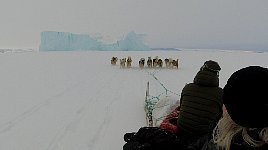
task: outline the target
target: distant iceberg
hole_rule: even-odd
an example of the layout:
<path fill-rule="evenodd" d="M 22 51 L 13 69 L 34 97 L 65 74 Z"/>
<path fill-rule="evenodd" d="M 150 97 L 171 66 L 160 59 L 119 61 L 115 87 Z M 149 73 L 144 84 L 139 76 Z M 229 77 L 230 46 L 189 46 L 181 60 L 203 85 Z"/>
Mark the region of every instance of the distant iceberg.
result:
<path fill-rule="evenodd" d="M 45 31 L 41 33 L 41 43 L 39 47 L 40 52 L 41 51 L 64 51 L 85 50 L 90 50 L 111 51 L 142 51 L 151 50 L 151 48 L 145 44 L 144 43 L 143 39 L 143 35 L 132 32 L 128 33 L 124 39 L 122 39 L 110 44 L 105 43 L 89 35 L 81 34 L 76 34 L 65 32 Z"/>

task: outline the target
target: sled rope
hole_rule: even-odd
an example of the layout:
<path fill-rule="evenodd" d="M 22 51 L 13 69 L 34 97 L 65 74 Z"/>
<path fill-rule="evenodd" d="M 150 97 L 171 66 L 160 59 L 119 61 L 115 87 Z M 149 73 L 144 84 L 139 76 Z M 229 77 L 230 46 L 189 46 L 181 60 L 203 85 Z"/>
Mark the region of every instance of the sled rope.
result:
<path fill-rule="evenodd" d="M 161 86 L 162 87 L 164 88 L 165 92 L 164 92 L 160 94 L 159 94 L 158 98 L 159 97 L 163 94 L 165 94 L 167 97 L 168 93 L 171 93 L 178 96 L 180 95 L 166 88 L 162 82 L 155 76 L 156 72 L 152 73 L 147 71 L 147 73 L 157 81 Z"/>

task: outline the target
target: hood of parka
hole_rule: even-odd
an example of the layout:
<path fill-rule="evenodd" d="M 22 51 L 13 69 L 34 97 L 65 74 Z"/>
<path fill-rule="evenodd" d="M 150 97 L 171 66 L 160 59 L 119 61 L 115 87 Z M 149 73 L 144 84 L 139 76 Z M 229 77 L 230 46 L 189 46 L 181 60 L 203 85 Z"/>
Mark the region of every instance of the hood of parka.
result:
<path fill-rule="evenodd" d="M 217 72 L 206 71 L 204 70 L 200 70 L 197 74 L 194 79 L 194 84 L 200 85 L 201 86 L 214 87 L 218 87 L 219 85 L 219 77 Z"/>

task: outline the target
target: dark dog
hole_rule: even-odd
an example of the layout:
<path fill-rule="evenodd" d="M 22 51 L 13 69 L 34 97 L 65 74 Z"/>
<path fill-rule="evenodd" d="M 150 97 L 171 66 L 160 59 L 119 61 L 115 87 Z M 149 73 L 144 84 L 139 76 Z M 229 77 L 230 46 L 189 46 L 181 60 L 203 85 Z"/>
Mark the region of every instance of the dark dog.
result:
<path fill-rule="evenodd" d="M 179 68 L 178 67 L 178 58 L 177 60 L 173 60 L 172 63 L 173 67 Z"/>
<path fill-rule="evenodd" d="M 116 65 L 116 63 L 118 59 L 117 57 L 112 57 L 111 59 L 111 63 L 112 65 Z"/>
<path fill-rule="evenodd" d="M 170 66 L 169 59 L 167 58 L 163 61 L 165 61 L 165 64 L 168 69 Z"/>
<path fill-rule="evenodd" d="M 140 68 L 144 68 L 145 60 L 146 59 L 142 58 L 139 60 L 139 66 Z"/>
<path fill-rule="evenodd" d="M 151 57 L 148 57 L 147 64 L 148 67 L 151 68 L 152 68 L 152 61 Z"/>
<path fill-rule="evenodd" d="M 161 69 L 163 65 L 163 61 L 160 59 L 158 59 L 157 64 Z"/>
<path fill-rule="evenodd" d="M 130 68 L 131 66 L 132 60 L 130 56 L 128 56 L 127 61 L 127 68 Z"/>

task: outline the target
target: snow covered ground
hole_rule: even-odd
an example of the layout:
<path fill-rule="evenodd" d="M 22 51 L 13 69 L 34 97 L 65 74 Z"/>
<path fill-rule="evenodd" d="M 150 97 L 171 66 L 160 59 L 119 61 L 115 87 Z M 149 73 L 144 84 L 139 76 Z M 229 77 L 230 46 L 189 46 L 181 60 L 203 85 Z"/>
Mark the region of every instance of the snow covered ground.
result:
<path fill-rule="evenodd" d="M 218 61 L 223 70 L 220 73 L 220 86 L 223 87 L 231 74 L 238 69 L 251 65 L 259 65 L 264 67 L 268 67 L 268 53 L 263 53 L 239 51 L 207 50 L 158 51 L 148 51 L 130 52 L 122 51 L 112 52 L 94 51 L 72 52 L 48 52 L 28 51 L 24 52 L 20 51 L 12 52 L 11 50 L 0 54 L 0 150 L 117 150 L 121 149 L 124 143 L 123 138 L 124 133 L 129 132 L 136 131 L 141 127 L 146 125 L 145 114 L 143 109 L 146 85 L 148 80 L 150 83 L 150 93 L 154 96 L 167 90 L 178 96 L 181 90 L 185 84 L 191 82 L 199 69 L 206 60 L 213 60 Z M 179 69 L 138 69 L 138 60 L 142 57 L 146 58 L 149 56 L 153 57 L 157 56 L 162 59 L 171 57 L 175 59 L 179 57 L 180 63 Z M 111 66 L 110 62 L 111 56 L 116 56 L 120 58 L 131 56 L 133 60 L 133 67 L 129 69 L 120 69 L 119 65 Z"/>

